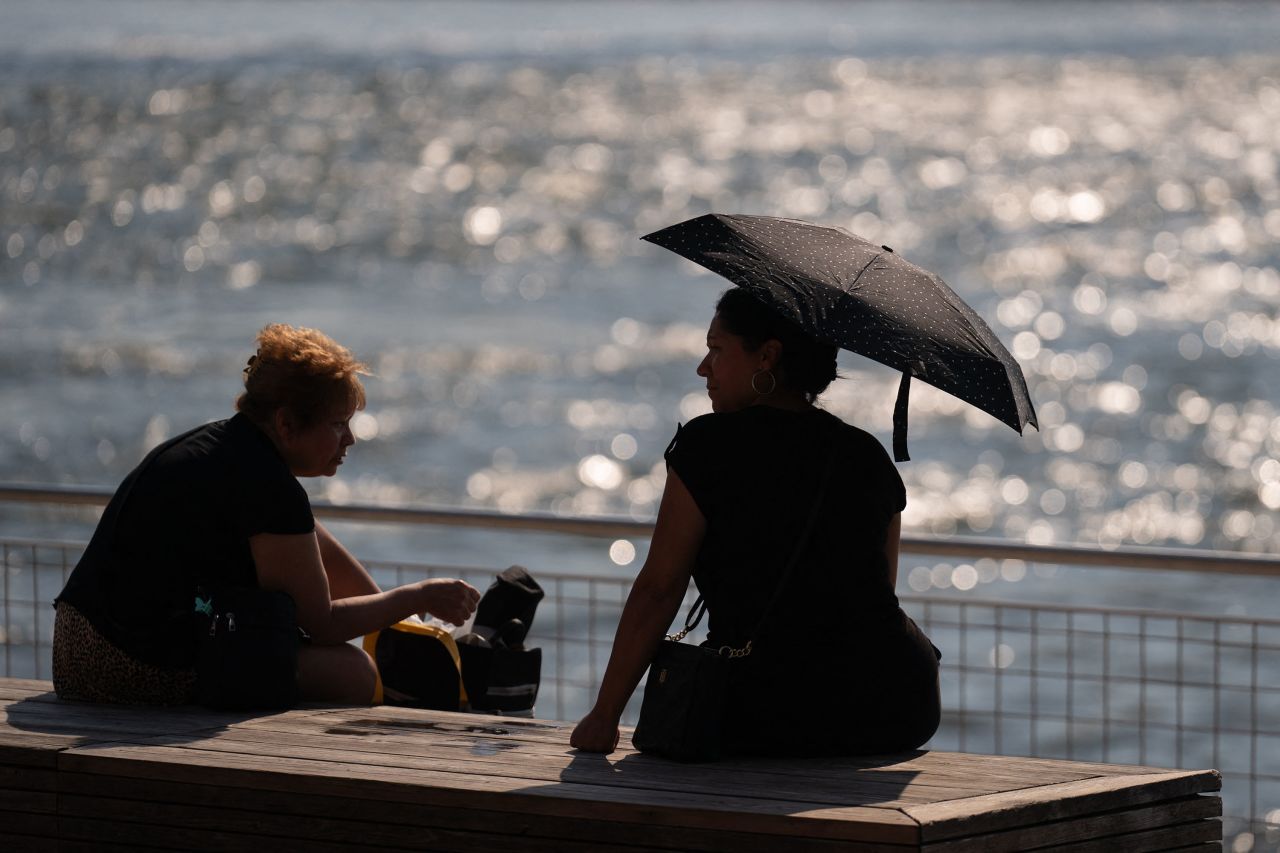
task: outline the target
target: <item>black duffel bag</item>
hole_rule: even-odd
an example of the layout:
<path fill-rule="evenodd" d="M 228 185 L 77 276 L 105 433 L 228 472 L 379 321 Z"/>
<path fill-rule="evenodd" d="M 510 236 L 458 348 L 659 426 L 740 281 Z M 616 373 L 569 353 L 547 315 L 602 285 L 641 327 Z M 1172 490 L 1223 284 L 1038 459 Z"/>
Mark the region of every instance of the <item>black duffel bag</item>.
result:
<path fill-rule="evenodd" d="M 461 657 L 462 675 L 471 710 L 508 713 L 531 711 L 535 703 L 540 682 L 542 655 L 540 648 L 525 648 L 525 641 L 544 591 L 524 567 L 514 565 L 497 576 L 478 604 L 472 633 L 458 639 L 458 650 Z"/>

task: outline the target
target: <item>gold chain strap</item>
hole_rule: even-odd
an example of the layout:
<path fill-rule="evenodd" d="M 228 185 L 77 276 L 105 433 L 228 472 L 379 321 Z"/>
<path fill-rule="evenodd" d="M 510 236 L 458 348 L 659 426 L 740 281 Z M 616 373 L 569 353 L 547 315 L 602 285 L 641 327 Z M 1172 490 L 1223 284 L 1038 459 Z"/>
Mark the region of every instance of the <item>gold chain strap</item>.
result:
<path fill-rule="evenodd" d="M 731 659 L 739 659 L 750 655 L 752 650 L 752 641 L 749 640 L 744 647 L 735 649 L 727 645 L 721 646 L 718 650 L 718 654 L 725 656 Z M 686 627 L 678 633 L 666 636 L 666 640 L 674 642 L 679 642 L 691 632 L 692 628 Z"/>
<path fill-rule="evenodd" d="M 679 642 L 690 633 L 701 619 L 701 612 L 695 618 L 693 614 L 701 600 L 701 598 L 690 612 L 690 616 L 686 619 L 686 625 L 681 631 L 666 636 L 666 641 Z M 720 656 L 735 659 L 743 658 L 750 655 L 752 650 L 752 641 L 748 640 L 745 646 L 738 648 L 734 648 L 728 645 L 721 646 L 717 651 Z"/>

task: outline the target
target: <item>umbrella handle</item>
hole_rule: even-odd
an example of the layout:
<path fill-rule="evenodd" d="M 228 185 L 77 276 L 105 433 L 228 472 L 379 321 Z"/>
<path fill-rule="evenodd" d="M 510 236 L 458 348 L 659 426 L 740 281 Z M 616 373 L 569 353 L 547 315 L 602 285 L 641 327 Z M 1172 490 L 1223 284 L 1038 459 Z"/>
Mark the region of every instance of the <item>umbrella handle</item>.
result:
<path fill-rule="evenodd" d="M 895 462 L 901 462 L 910 460 L 907 448 L 907 424 L 908 406 L 911 375 L 910 371 L 904 371 L 900 383 L 893 415 L 893 446 Z"/>

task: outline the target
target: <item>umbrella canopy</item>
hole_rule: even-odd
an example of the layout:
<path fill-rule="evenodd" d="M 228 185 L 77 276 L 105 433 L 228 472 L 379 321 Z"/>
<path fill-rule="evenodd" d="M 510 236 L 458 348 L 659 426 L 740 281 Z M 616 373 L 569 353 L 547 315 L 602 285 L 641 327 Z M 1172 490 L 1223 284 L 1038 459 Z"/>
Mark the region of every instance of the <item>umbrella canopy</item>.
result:
<path fill-rule="evenodd" d="M 894 414 L 894 451 L 897 461 L 906 460 L 906 416 L 910 379 L 914 376 L 991 414 L 1020 433 L 1027 424 L 1038 426 L 1022 370 L 984 321 L 937 276 L 902 259 L 887 246 L 876 245 L 845 230 L 796 220 L 759 216 L 708 214 L 673 225 L 642 238 L 690 259 L 746 289 L 819 340 L 874 359 L 903 373 Z"/>

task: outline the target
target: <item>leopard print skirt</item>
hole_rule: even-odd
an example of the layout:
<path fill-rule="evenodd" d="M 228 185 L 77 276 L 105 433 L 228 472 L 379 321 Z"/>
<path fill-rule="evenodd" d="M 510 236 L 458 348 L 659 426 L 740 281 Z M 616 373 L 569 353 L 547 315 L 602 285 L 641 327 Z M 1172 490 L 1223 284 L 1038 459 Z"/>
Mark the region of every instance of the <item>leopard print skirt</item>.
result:
<path fill-rule="evenodd" d="M 172 705 L 192 703 L 195 695 L 195 671 L 166 668 L 144 663 L 130 656 L 102 636 L 82 613 L 64 601 L 56 604 L 53 645 L 53 681 L 55 690 L 60 699 L 105 703 Z"/>

